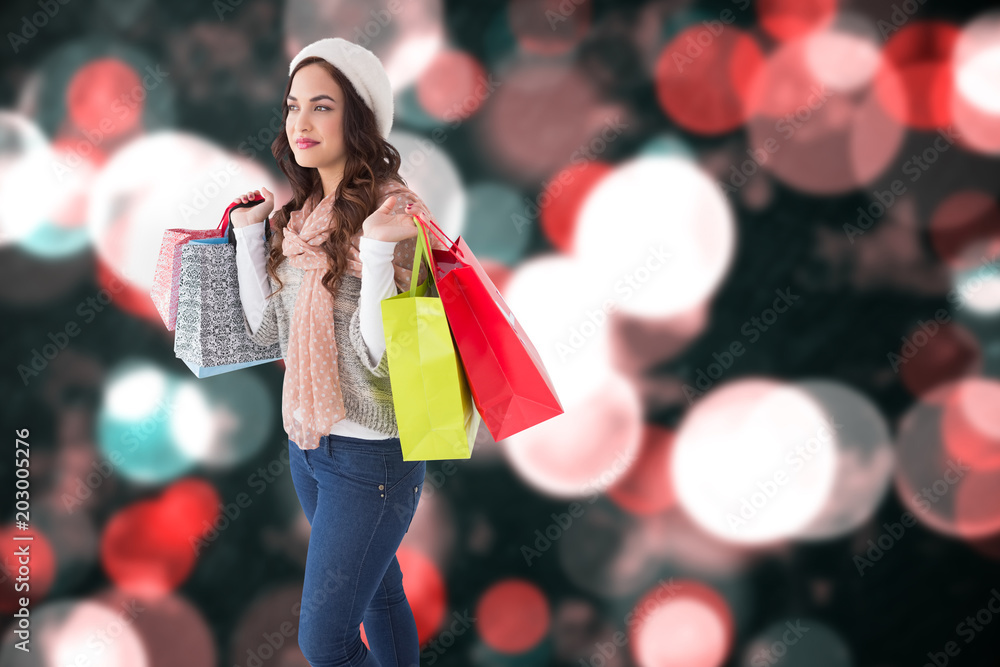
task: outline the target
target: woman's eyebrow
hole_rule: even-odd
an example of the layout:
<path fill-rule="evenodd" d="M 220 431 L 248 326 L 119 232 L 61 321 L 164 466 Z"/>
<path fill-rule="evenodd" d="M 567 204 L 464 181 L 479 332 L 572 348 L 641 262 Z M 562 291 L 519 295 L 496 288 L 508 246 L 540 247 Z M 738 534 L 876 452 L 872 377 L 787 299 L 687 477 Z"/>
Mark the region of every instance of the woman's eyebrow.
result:
<path fill-rule="evenodd" d="M 313 102 L 323 99 L 328 99 L 332 102 L 336 102 L 333 98 L 326 94 L 322 94 L 311 98 L 310 101 Z M 296 97 L 290 95 L 285 99 L 293 101 L 297 101 Z"/>

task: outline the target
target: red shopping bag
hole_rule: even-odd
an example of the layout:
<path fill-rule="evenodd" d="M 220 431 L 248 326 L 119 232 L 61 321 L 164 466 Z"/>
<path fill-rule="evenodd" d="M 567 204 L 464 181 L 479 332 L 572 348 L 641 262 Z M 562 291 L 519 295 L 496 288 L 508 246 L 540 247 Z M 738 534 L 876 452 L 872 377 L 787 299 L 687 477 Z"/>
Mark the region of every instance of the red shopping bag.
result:
<path fill-rule="evenodd" d="M 227 233 L 226 225 L 229 221 L 229 215 L 232 209 L 248 205 L 238 201 L 230 204 L 225 211 L 219 224 L 216 229 L 191 229 L 173 228 L 164 231 L 150 295 L 156 308 L 169 331 L 175 330 L 178 306 L 182 247 L 191 240 L 224 237 Z"/>
<path fill-rule="evenodd" d="M 431 269 L 470 387 L 477 410 L 493 437 L 497 441 L 563 413 L 563 408 L 537 351 L 490 278 L 460 235 L 453 243 L 436 224 L 414 216 L 439 238 L 447 249 L 428 248 Z"/>

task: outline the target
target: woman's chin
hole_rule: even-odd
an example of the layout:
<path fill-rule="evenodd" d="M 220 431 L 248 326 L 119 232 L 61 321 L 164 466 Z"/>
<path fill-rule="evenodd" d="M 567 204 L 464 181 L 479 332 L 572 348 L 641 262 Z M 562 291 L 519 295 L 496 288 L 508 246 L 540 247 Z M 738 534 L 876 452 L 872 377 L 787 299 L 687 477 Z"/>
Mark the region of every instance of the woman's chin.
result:
<path fill-rule="evenodd" d="M 318 154 L 311 154 L 309 149 L 294 154 L 296 163 L 305 168 L 322 168 L 333 164 L 337 161 Z"/>
<path fill-rule="evenodd" d="M 295 155 L 295 160 L 298 165 L 302 167 L 309 168 L 316 168 L 315 160 L 310 157 L 307 152 L 305 154 L 299 153 Z"/>

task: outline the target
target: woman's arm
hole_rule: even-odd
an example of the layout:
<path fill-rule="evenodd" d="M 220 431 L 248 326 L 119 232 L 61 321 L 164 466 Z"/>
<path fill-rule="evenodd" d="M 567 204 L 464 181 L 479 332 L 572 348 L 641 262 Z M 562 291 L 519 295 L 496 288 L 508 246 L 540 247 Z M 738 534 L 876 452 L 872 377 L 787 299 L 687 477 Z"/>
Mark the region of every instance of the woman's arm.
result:
<path fill-rule="evenodd" d="M 362 282 L 359 306 L 351 320 L 349 327 L 351 339 L 364 366 L 377 377 L 388 377 L 388 366 L 384 330 L 381 318 L 381 301 L 409 289 L 416 242 L 416 237 L 397 242 L 387 242 L 361 236 L 358 249 L 362 264 Z M 414 203 L 416 212 L 427 220 L 430 214 L 423 202 L 408 187 L 386 186 L 381 193 L 384 198 L 394 194 L 397 198 L 393 213 L 403 213 L 407 204 Z M 427 266 L 422 261 L 418 278 L 418 284 L 427 278 Z M 432 247 L 445 248 L 442 244 L 432 239 Z"/>
<path fill-rule="evenodd" d="M 233 229 L 236 242 L 236 261 L 238 273 L 240 295 L 247 333 L 254 342 L 265 347 L 278 342 L 277 313 L 272 299 L 266 299 L 272 293 L 270 279 L 266 272 L 267 246 L 263 235 L 267 221 Z"/>
<path fill-rule="evenodd" d="M 392 264 L 393 255 L 396 242 L 388 242 L 362 236 L 359 240 L 359 253 L 362 264 L 362 275 L 357 318 L 359 331 L 366 348 L 367 360 L 366 366 L 373 372 L 378 370 L 379 362 L 386 350 L 386 345 L 381 313 L 381 301 L 397 294 Z"/>

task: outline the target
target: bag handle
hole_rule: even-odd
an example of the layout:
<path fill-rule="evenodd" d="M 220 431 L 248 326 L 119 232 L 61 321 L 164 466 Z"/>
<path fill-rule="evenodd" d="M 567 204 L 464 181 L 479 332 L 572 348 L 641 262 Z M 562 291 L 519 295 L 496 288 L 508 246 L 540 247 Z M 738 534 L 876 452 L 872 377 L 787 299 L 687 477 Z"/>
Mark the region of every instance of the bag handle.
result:
<path fill-rule="evenodd" d="M 226 237 L 230 243 L 235 245 L 235 238 L 230 218 L 232 210 L 239 208 L 256 206 L 264 201 L 263 197 L 259 199 L 252 199 L 247 202 L 236 201 L 231 203 L 223 213 L 221 221 L 216 229 L 221 232 L 220 237 Z M 268 231 L 269 224 L 265 224 L 265 232 Z"/>
<path fill-rule="evenodd" d="M 426 225 L 430 225 L 431 230 L 439 239 L 443 238 L 447 243 L 445 244 L 449 248 L 453 247 L 454 243 L 440 228 L 433 220 L 428 221 L 424 221 L 423 218 L 416 214 L 412 214 Z"/>
<path fill-rule="evenodd" d="M 414 214 L 413 219 L 418 231 L 418 241 L 414 253 L 414 260 L 411 274 L 410 293 L 415 294 L 416 284 L 419 274 L 419 270 L 421 262 L 424 258 L 425 253 L 429 252 L 427 249 L 430 245 L 418 217 Z M 430 262 L 430 258 L 428 255 L 428 280 L 434 283 L 434 272 L 433 267 Z"/>
<path fill-rule="evenodd" d="M 219 224 L 217 225 L 216 230 L 222 231 L 226 224 L 230 223 L 229 216 L 231 211 L 235 208 L 236 204 L 237 203 L 233 202 L 226 209 Z"/>

